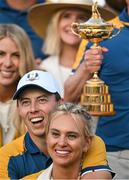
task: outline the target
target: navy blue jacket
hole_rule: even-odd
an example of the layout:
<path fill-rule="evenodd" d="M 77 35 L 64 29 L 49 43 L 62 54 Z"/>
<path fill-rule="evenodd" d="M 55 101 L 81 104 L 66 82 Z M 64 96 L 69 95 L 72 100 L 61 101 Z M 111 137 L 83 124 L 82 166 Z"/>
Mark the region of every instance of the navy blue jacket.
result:
<path fill-rule="evenodd" d="M 16 10 L 12 8 L 7 4 L 5 0 L 0 0 L 0 23 L 12 23 L 18 25 L 24 29 L 29 36 L 31 40 L 32 44 L 32 47 L 34 52 L 35 58 L 40 58 L 42 59 L 46 57 L 42 52 L 42 48 L 43 40 L 33 31 L 28 22 L 27 17 L 27 12 L 28 14 L 27 10 L 23 11 Z M 41 3 L 46 1 L 45 0 L 37 0 L 37 3 Z"/>

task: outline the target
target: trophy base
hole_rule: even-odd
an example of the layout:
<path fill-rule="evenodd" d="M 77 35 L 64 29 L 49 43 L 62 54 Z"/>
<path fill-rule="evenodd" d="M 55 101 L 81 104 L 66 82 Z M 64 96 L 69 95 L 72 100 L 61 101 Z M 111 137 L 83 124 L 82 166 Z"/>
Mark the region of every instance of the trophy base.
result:
<path fill-rule="evenodd" d="M 111 101 L 111 95 L 110 97 L 108 86 L 100 79 L 96 76 L 96 77 L 94 76 L 93 78 L 87 81 L 83 88 L 83 94 L 81 96 L 81 105 L 84 106 L 89 113 L 94 116 L 110 116 L 115 114 L 114 107 Z"/>
<path fill-rule="evenodd" d="M 100 105 L 96 104 L 97 105 L 93 104 L 95 105 L 88 104 L 86 105 L 82 104 L 84 108 L 85 107 L 87 111 L 88 112 L 93 116 L 110 116 L 115 115 L 115 110 L 114 112 L 113 104 L 98 104 Z"/>
<path fill-rule="evenodd" d="M 114 112 L 90 112 L 92 111 L 88 112 L 90 111 L 86 111 L 93 116 L 112 116 L 116 114 L 115 110 Z"/>

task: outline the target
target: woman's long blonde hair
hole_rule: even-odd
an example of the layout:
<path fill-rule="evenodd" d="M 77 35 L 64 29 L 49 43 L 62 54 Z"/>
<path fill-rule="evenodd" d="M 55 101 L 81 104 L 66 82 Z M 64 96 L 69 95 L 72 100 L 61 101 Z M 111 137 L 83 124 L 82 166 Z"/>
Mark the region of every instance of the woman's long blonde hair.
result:
<path fill-rule="evenodd" d="M 45 37 L 44 42 L 43 51 L 45 54 L 54 55 L 60 55 L 61 49 L 62 49 L 62 45 L 58 29 L 58 25 L 61 15 L 65 10 L 61 10 L 59 11 L 53 15 L 49 23 L 47 28 Z"/>
<path fill-rule="evenodd" d="M 19 49 L 20 54 L 20 58 L 19 75 L 19 79 L 26 73 L 31 70 L 35 69 L 35 62 L 34 55 L 32 49 L 31 42 L 28 36 L 24 30 L 20 27 L 14 24 L 1 24 L 0 27 L 0 40 L 4 39 L 4 38 L 8 37 L 14 41 Z M 14 127 L 15 125 L 16 133 L 14 138 L 19 136 L 23 134 L 26 130 L 25 126 L 23 122 L 19 116 L 16 109 L 16 102 L 12 100 L 10 109 L 10 113 L 8 119 L 9 117 L 9 122 L 13 121 Z"/>

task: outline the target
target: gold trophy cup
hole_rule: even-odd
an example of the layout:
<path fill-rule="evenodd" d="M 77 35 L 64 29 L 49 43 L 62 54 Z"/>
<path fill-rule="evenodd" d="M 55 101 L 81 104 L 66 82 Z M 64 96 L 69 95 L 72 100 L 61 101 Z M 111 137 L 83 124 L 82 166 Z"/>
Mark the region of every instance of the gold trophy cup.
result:
<path fill-rule="evenodd" d="M 111 96 L 110 96 L 108 87 L 98 76 L 98 72 L 94 72 L 93 77 L 87 81 L 86 82 L 83 88 L 83 92 L 81 96 L 81 105 L 83 105 L 91 115 L 96 116 L 114 115 L 115 114 L 114 107 L 111 101 Z M 73 33 L 74 33 L 82 38 L 92 42 L 93 44 L 91 48 L 102 48 L 99 46 L 99 42 L 104 41 L 102 40 L 110 38 L 113 36 L 112 33 L 114 29 L 114 25 L 110 23 L 104 21 L 101 17 L 99 12 L 98 11 L 97 6 L 97 2 L 94 2 L 92 6 L 92 16 L 87 22 L 78 24 L 79 23 L 73 23 L 72 25 L 72 29 Z"/>

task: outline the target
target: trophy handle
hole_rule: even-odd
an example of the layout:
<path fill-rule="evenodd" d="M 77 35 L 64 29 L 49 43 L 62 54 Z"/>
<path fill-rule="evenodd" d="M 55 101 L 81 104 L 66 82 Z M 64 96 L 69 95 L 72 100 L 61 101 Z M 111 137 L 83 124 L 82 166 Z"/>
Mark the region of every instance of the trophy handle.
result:
<path fill-rule="evenodd" d="M 80 31 L 80 29 L 79 24 L 74 22 L 74 23 L 71 24 L 71 27 L 72 33 L 76 35 L 81 38 Z"/>
<path fill-rule="evenodd" d="M 111 39 L 118 35 L 121 31 L 122 30 L 122 26 L 120 29 L 117 28 L 117 26 L 113 25 L 114 28 L 118 29 L 118 31 L 114 34 L 113 34 L 107 39 Z"/>

